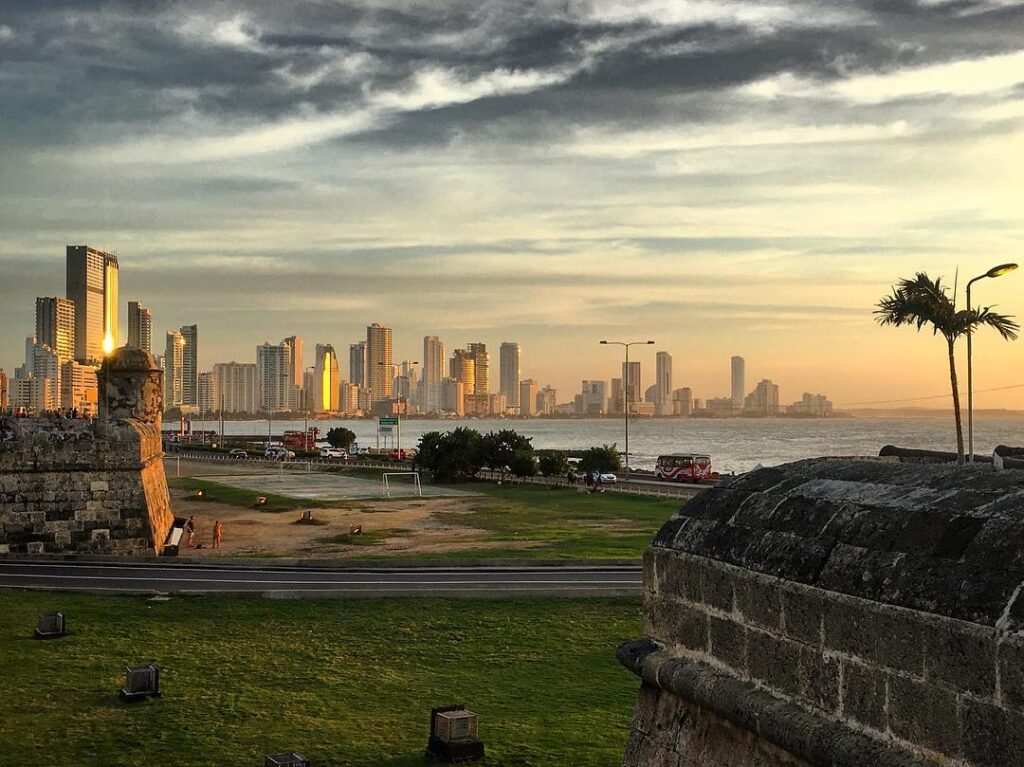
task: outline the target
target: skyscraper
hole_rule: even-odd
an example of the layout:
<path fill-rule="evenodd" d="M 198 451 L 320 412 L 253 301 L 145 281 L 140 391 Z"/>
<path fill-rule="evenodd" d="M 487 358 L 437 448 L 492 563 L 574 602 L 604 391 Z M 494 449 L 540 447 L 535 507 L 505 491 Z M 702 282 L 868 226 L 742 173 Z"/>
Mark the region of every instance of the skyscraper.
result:
<path fill-rule="evenodd" d="M 9 385 L 8 378 L 3 369 L 0 369 L 0 410 L 5 410 L 9 405 Z"/>
<path fill-rule="evenodd" d="M 291 355 L 291 348 L 287 343 L 273 344 L 267 342 L 257 347 L 256 364 L 259 389 L 259 408 L 266 412 L 280 412 L 294 409 L 296 388 L 292 382 L 293 370 Z"/>
<path fill-rule="evenodd" d="M 217 376 L 212 372 L 200 372 L 198 378 L 198 383 L 197 392 L 199 413 L 204 414 L 214 412 L 219 408 L 220 399 L 217 387 Z"/>
<path fill-rule="evenodd" d="M 366 356 L 366 374 L 372 402 L 390 399 L 392 394 L 392 329 L 376 322 L 367 327 Z"/>
<path fill-rule="evenodd" d="M 118 280 L 119 270 L 116 256 L 84 245 L 66 247 L 66 297 L 75 303 L 75 359 L 85 364 L 98 362 L 118 345 Z"/>
<path fill-rule="evenodd" d="M 324 413 L 340 411 L 340 373 L 338 359 L 333 346 L 329 344 L 317 344 L 315 350 L 315 363 L 312 382 L 313 391 L 306 394 L 311 394 L 309 401 L 314 411 Z"/>
<path fill-rule="evenodd" d="M 656 415 L 668 415 L 672 413 L 671 399 L 673 388 L 672 356 L 668 353 L 661 350 L 656 356 Z"/>
<path fill-rule="evenodd" d="M 189 406 L 198 406 L 198 325 L 181 326 L 180 333 L 184 341 L 182 368 L 182 400 L 181 404 Z"/>
<path fill-rule="evenodd" d="M 167 331 L 165 353 L 163 357 L 164 381 L 164 408 L 180 407 L 183 403 L 183 391 L 185 339 L 179 331 Z"/>
<path fill-rule="evenodd" d="M 462 383 L 464 396 L 476 395 L 476 385 L 477 377 L 474 357 L 470 352 L 464 349 L 456 349 L 450 362 L 450 377 Z"/>
<path fill-rule="evenodd" d="M 144 307 L 141 302 L 131 300 L 128 304 L 128 338 L 127 345 L 132 348 L 140 349 L 152 353 L 152 316 L 150 310 Z"/>
<path fill-rule="evenodd" d="M 745 359 L 739 356 L 733 356 L 731 359 L 731 396 L 734 408 L 738 410 L 742 408 L 744 404 L 745 382 Z"/>
<path fill-rule="evenodd" d="M 75 303 L 69 299 L 53 297 L 36 297 L 36 341 L 50 348 L 56 353 L 61 364 L 73 359 L 75 355 Z"/>
<path fill-rule="evenodd" d="M 423 371 L 422 376 L 421 403 L 425 413 L 437 413 L 441 411 L 441 383 L 444 377 L 445 346 L 437 336 L 425 336 L 423 340 Z"/>
<path fill-rule="evenodd" d="M 367 379 L 366 374 L 366 342 L 363 341 L 350 345 L 349 371 L 349 383 L 357 385 L 359 387 L 365 387 Z"/>
<path fill-rule="evenodd" d="M 531 416 L 536 414 L 536 410 L 538 389 L 538 383 L 533 379 L 527 379 L 520 382 L 520 414 L 524 416 Z"/>
<path fill-rule="evenodd" d="M 486 344 L 480 342 L 468 344 L 468 352 L 472 356 L 474 363 L 474 389 L 473 393 L 477 395 L 485 395 L 489 393 L 489 355 L 486 348 Z"/>
<path fill-rule="evenodd" d="M 632 361 L 628 363 L 622 362 L 622 381 L 625 397 L 625 402 L 629 402 L 630 412 L 641 400 L 642 393 L 641 384 L 641 362 Z"/>
<path fill-rule="evenodd" d="M 500 393 L 506 397 L 506 406 L 516 411 L 519 406 L 519 390 L 521 353 L 519 344 L 515 342 L 503 342 L 500 347 Z"/>
<path fill-rule="evenodd" d="M 231 362 L 215 364 L 213 370 L 216 381 L 216 389 L 218 400 L 216 410 L 222 410 L 226 413 L 238 413 L 253 414 L 257 412 L 259 407 L 259 381 L 256 364 Z"/>
<path fill-rule="evenodd" d="M 292 365 L 291 384 L 296 387 L 304 388 L 304 359 L 303 342 L 301 338 L 297 336 L 292 336 L 287 338 L 282 342 L 291 348 Z"/>

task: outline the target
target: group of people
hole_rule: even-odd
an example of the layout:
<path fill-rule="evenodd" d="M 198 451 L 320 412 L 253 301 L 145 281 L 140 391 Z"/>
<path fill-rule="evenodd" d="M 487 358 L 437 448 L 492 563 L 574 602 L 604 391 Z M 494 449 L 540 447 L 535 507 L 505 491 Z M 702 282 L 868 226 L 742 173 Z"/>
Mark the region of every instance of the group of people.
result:
<path fill-rule="evenodd" d="M 38 417 L 48 417 L 56 419 L 77 419 L 87 417 L 76 408 L 60 408 L 41 411 Z M 0 416 L 20 418 L 28 418 L 32 417 L 32 413 L 24 406 L 15 407 L 9 406 L 0 412 Z"/>
<path fill-rule="evenodd" d="M 186 548 L 200 548 L 203 544 L 197 544 L 196 539 L 196 523 L 194 515 L 189 517 L 184 526 L 184 532 L 186 536 Z M 223 523 L 219 520 L 215 520 L 212 529 L 212 549 L 220 549 L 223 535 Z"/>
<path fill-rule="evenodd" d="M 603 485 L 603 481 L 599 472 L 588 472 L 583 475 L 583 481 L 586 488 L 593 489 L 600 489 Z M 570 470 L 565 477 L 568 485 L 578 485 L 579 477 L 574 471 Z"/>

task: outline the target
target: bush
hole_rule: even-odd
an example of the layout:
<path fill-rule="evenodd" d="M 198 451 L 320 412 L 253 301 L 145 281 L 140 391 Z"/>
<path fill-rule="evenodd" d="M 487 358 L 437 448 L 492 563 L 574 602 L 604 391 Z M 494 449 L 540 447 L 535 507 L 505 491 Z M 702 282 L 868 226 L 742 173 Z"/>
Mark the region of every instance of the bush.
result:
<path fill-rule="evenodd" d="M 528 477 L 535 476 L 538 469 L 538 462 L 533 452 L 532 448 L 523 448 L 516 451 L 508 465 L 511 472 L 517 477 Z"/>
<path fill-rule="evenodd" d="M 520 464 L 520 468 L 524 467 L 525 455 L 532 460 L 534 456 L 534 451 L 530 438 L 525 437 L 510 429 L 506 429 L 496 432 L 490 432 L 482 438 L 483 463 L 493 471 L 497 471 L 504 477 L 505 472 L 512 469 L 513 462 L 519 453 L 523 453 Z M 537 472 L 535 469 L 529 476 Z"/>
<path fill-rule="evenodd" d="M 567 474 L 569 470 L 569 466 L 566 454 L 556 451 L 542 453 L 539 458 L 539 471 L 544 477 L 559 476 Z"/>
<path fill-rule="evenodd" d="M 579 465 L 581 470 L 585 472 L 613 472 L 620 471 L 622 467 L 621 458 L 615 443 L 611 445 L 604 445 L 600 447 L 590 447 L 582 454 Z"/>
<path fill-rule="evenodd" d="M 352 431 L 343 427 L 336 427 L 329 430 L 326 435 L 327 442 L 333 447 L 348 450 L 352 444 L 356 441 L 356 434 Z"/>
<path fill-rule="evenodd" d="M 475 430 L 464 427 L 460 427 L 450 432 L 428 432 L 421 437 L 418 445 L 417 462 L 420 467 L 430 473 L 434 482 L 452 482 L 463 481 L 474 478 L 485 463 L 481 435 Z"/>

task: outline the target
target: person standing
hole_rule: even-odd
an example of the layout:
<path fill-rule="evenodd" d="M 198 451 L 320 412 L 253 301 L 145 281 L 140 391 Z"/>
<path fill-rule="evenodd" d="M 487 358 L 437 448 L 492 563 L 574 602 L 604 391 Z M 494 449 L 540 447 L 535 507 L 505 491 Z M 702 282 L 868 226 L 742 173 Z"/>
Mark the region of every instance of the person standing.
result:
<path fill-rule="evenodd" d="M 190 516 L 186 522 L 184 529 L 187 536 L 186 545 L 187 548 L 193 548 L 195 540 L 195 532 L 196 528 L 194 520 L 194 516 Z"/>
<path fill-rule="evenodd" d="M 213 527 L 213 548 L 217 549 L 221 548 L 221 544 L 223 532 L 223 523 L 219 520 L 215 520 Z"/>

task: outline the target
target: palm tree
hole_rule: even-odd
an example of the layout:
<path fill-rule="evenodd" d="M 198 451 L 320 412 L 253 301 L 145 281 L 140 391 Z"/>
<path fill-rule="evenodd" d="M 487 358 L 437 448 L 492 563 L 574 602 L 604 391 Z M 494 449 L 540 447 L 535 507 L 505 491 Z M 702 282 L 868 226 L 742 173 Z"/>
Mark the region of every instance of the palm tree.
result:
<path fill-rule="evenodd" d="M 1016 339 L 1019 326 L 1012 317 L 991 311 L 991 307 L 957 310 L 955 300 L 955 286 L 951 297 L 940 277 L 933 280 L 925 273 L 918 272 L 914 279 L 902 279 L 893 289 L 892 294 L 880 300 L 874 313 L 879 324 L 896 326 L 914 325 L 919 332 L 925 325 L 932 325 L 933 335 L 942 335 L 946 341 L 957 439 L 958 462 L 964 463 L 964 449 L 960 401 L 954 351 L 956 341 L 962 336 L 973 333 L 976 328 L 988 326 L 996 330 L 1004 340 Z"/>

